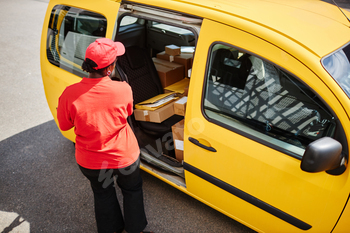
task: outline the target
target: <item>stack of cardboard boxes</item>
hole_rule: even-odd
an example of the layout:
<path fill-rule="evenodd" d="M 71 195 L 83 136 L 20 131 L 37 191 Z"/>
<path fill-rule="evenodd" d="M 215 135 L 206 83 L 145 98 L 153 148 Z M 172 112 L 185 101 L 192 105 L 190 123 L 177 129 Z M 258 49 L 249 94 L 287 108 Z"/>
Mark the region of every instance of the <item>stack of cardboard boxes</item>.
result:
<path fill-rule="evenodd" d="M 165 88 L 165 93 L 156 96 L 152 98 L 142 102 L 135 105 L 134 115 L 136 120 L 141 121 L 146 121 L 160 123 L 175 114 L 185 116 L 186 105 L 187 101 L 187 91 L 190 79 L 186 78 Z"/>
<path fill-rule="evenodd" d="M 183 65 L 171 62 L 157 58 L 153 58 L 154 63 L 163 88 L 164 88 L 170 85 L 179 81 L 184 78 L 184 67 Z"/>
<path fill-rule="evenodd" d="M 181 120 L 181 121 L 173 125 L 172 128 L 173 139 L 174 141 L 175 153 L 176 159 L 180 162 L 182 162 L 184 157 L 183 155 L 184 147 L 184 120 Z"/>
<path fill-rule="evenodd" d="M 187 97 L 189 82 L 190 71 L 192 67 L 193 57 L 193 49 L 186 47 L 183 51 L 188 50 L 185 52 L 181 52 L 182 48 L 174 45 L 165 46 L 165 51 L 158 53 L 156 58 L 152 58 L 157 70 L 165 94 L 159 95 L 141 103 L 135 105 L 134 115 L 136 120 L 141 121 L 147 121 L 160 123 L 175 114 L 185 116 Z M 175 149 L 176 159 L 181 162 L 183 159 L 183 142 L 184 120 L 183 120 L 172 126 Z"/>
<path fill-rule="evenodd" d="M 187 47 L 179 47 L 171 45 L 172 46 L 167 46 L 165 47 L 165 51 L 162 52 L 157 54 L 157 58 L 162 60 L 171 62 L 173 63 L 182 65 L 184 67 L 183 71 L 184 71 L 183 77 L 189 77 L 189 71 L 192 67 L 193 59 L 193 49 L 191 52 L 191 49 Z"/>

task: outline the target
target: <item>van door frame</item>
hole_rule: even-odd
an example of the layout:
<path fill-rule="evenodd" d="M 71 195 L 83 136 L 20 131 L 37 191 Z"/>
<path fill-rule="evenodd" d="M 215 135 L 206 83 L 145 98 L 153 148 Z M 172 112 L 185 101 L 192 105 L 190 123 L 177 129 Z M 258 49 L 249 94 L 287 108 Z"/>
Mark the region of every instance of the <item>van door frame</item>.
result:
<path fill-rule="evenodd" d="M 52 114 L 57 125 L 58 123 L 56 113 L 58 98 L 65 88 L 70 85 L 79 82 L 81 78 L 54 65 L 48 60 L 46 51 L 47 47 L 46 43 L 50 16 L 53 8 L 57 5 L 63 5 L 77 8 L 97 13 L 103 15 L 107 21 L 106 37 L 112 39 L 116 29 L 117 17 L 121 0 L 112 1 L 108 0 L 102 0 L 98 2 L 94 1 L 74 0 L 76 1 L 60 0 L 51 0 L 48 5 L 45 19 L 44 20 L 41 38 L 40 55 L 40 60 L 42 77 L 46 98 Z M 75 141 L 74 129 L 67 131 L 60 131 L 64 136 L 72 141 Z"/>

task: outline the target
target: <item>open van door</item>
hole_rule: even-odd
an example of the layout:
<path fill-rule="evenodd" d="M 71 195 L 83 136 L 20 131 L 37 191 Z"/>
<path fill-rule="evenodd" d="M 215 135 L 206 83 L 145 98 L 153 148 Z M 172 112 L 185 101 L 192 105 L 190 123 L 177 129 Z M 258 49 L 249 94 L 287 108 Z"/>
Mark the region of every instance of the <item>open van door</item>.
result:
<path fill-rule="evenodd" d="M 43 83 L 48 104 L 57 124 L 56 111 L 59 97 L 65 88 L 67 86 L 80 81 L 82 77 L 89 75 L 82 70 L 81 65 L 85 56 L 85 51 L 89 44 L 98 38 L 105 37 L 113 39 L 116 29 L 116 22 L 120 4 L 120 0 L 112 1 L 108 0 L 96 1 L 76 0 L 72 1 L 64 0 L 63 1 L 51 0 L 48 6 L 42 32 L 40 58 L 41 56 L 41 67 Z M 62 132 L 64 136 L 74 141 L 75 137 L 73 130 Z"/>
<path fill-rule="evenodd" d="M 302 63 L 276 46 L 244 31 L 216 22 L 204 19 L 202 26 L 200 36 L 196 49 L 196 58 L 193 68 L 186 111 L 184 138 L 184 164 L 187 190 L 227 215 L 244 223 L 253 223 L 249 227 L 262 232 L 331 232 L 349 198 L 349 169 L 342 163 L 341 148 L 348 148 L 346 139 L 342 130 L 346 124 L 348 117 L 331 91 Z M 327 158 L 334 160 L 335 164 L 319 156 L 325 152 Z M 305 162 L 309 160 L 313 164 L 309 169 Z M 310 123 L 314 119 L 321 124 Z M 345 119 L 342 123 L 334 119 Z M 317 90 L 322 87 L 322 91 Z"/>

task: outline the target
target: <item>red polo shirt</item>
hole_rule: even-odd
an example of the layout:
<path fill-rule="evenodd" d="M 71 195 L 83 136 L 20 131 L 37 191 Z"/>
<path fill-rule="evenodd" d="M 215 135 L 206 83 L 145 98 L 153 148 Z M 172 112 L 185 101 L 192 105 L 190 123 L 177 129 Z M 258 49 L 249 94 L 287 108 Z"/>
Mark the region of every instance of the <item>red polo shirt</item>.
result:
<path fill-rule="evenodd" d="M 60 129 L 65 131 L 75 127 L 76 141 L 76 159 L 78 164 L 83 167 L 90 169 L 98 169 L 121 168 L 129 166 L 137 160 L 140 152 L 136 138 L 126 119 L 133 113 L 133 100 L 131 87 L 125 82 L 112 81 L 109 77 L 99 78 L 100 79 L 83 78 L 81 82 L 68 86 L 60 96 L 57 111 L 57 117 Z"/>

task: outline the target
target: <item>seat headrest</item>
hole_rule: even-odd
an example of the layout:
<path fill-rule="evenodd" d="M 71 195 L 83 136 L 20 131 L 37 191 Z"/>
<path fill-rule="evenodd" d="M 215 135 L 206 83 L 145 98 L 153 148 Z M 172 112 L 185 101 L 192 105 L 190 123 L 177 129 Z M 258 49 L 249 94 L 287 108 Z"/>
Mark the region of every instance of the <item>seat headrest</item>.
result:
<path fill-rule="evenodd" d="M 125 54 L 129 63 L 131 68 L 133 69 L 137 69 L 143 67 L 145 64 L 144 54 L 144 50 L 141 48 L 137 46 L 134 46 L 126 48 L 126 52 Z"/>

